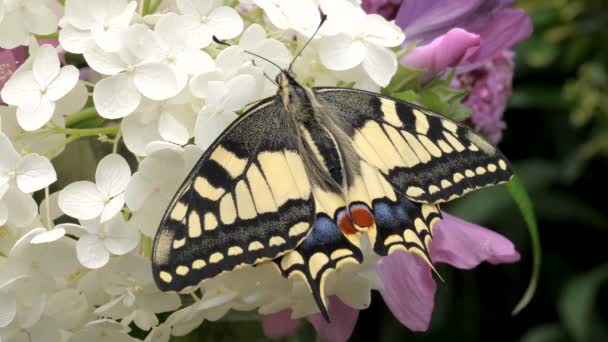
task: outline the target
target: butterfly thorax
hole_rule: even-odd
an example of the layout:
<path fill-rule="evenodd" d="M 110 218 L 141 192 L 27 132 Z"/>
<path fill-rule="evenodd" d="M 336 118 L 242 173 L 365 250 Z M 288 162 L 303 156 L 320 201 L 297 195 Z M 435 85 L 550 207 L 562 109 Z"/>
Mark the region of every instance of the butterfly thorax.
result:
<path fill-rule="evenodd" d="M 320 102 L 311 89 L 301 85 L 291 76 L 284 71 L 278 76 L 279 86 L 278 95 L 292 127 L 293 133 L 298 136 L 300 153 L 303 157 L 311 182 L 325 190 L 329 190 L 338 193 L 343 193 L 343 189 L 347 188 L 356 171 L 356 154 L 352 149 L 351 144 L 333 113 L 334 109 L 330 104 Z"/>

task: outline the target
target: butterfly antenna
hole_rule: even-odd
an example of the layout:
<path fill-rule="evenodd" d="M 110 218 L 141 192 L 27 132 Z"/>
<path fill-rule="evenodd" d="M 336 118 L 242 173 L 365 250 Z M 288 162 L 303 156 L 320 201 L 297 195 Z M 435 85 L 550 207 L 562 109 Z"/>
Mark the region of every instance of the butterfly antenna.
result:
<path fill-rule="evenodd" d="M 290 73 L 293 66 L 293 65 L 299 56 L 300 57 L 303 52 L 316 35 L 326 20 L 327 19 L 327 15 L 326 14 L 322 14 L 321 16 L 321 20 L 318 26 L 312 35 L 304 45 L 299 51 L 293 59 L 288 68 L 287 72 Z"/>
<path fill-rule="evenodd" d="M 252 52 L 245 50 L 244 51 L 244 52 L 250 55 L 254 56 L 263 60 L 267 62 L 276 67 L 282 72 L 285 70 L 277 64 L 270 60 L 266 58 Z M 218 44 L 230 47 L 232 45 L 220 40 L 215 36 L 212 37 L 212 40 Z"/>
<path fill-rule="evenodd" d="M 263 76 L 264 74 L 265 78 L 278 87 L 279 87 L 278 83 L 270 77 L 264 72 L 263 71 Z M 256 62 L 255 64 L 255 60 L 252 60 L 252 64 L 257 67 Z"/>

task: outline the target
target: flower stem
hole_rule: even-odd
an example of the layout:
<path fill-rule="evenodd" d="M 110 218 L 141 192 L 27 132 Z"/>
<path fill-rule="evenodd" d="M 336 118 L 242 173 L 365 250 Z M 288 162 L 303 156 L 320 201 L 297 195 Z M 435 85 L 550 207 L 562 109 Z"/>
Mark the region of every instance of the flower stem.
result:
<path fill-rule="evenodd" d="M 122 131 L 120 130 L 118 130 L 118 132 L 115 137 L 113 144 L 113 153 L 115 154 L 117 153 L 118 145 L 119 142 L 122 136 Z"/>
<path fill-rule="evenodd" d="M 142 12 L 141 10 L 142 16 L 144 16 L 150 13 L 150 0 L 143 0 L 142 7 Z"/>
<path fill-rule="evenodd" d="M 162 0 L 156 0 L 155 2 L 151 4 L 149 9 L 149 13 L 155 13 L 162 2 Z"/>
<path fill-rule="evenodd" d="M 50 34 L 44 35 L 35 35 L 35 37 L 37 40 L 46 39 L 57 39 L 58 37 L 58 32 L 55 32 Z"/>
<path fill-rule="evenodd" d="M 68 127 L 72 127 L 79 123 L 79 122 L 98 116 L 98 114 L 95 108 L 96 107 L 88 107 L 75 114 L 66 117 L 65 126 Z"/>
<path fill-rule="evenodd" d="M 45 187 L 45 201 L 46 199 L 45 208 L 47 225 L 47 229 L 52 229 L 53 223 L 51 219 L 50 210 L 50 201 L 49 186 Z"/>
<path fill-rule="evenodd" d="M 117 135 L 120 131 L 120 127 L 105 127 L 103 128 L 88 128 L 84 129 L 66 128 L 55 128 L 52 130 L 56 133 L 68 134 L 73 136 L 76 135 L 80 137 L 87 136 L 92 136 L 104 134 Z"/>

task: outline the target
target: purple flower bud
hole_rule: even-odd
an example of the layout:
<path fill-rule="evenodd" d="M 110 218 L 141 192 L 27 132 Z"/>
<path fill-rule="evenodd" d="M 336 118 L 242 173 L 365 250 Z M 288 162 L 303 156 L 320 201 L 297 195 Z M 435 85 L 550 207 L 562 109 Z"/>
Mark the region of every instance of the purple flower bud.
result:
<path fill-rule="evenodd" d="M 467 61 L 467 65 L 477 66 L 484 63 L 501 52 L 526 39 L 532 34 L 532 27 L 531 20 L 522 9 L 513 9 L 508 6 L 513 2 L 509 0 L 409 0 L 403 2 L 397 15 L 396 22 L 403 30 L 406 35 L 405 45 L 418 40 L 419 46 L 428 44 L 436 38 L 444 35 L 450 30 L 457 27 L 480 36 L 481 45 L 475 59 Z"/>
<path fill-rule="evenodd" d="M 367 13 L 371 14 L 375 13 L 380 15 L 384 17 L 388 20 L 392 20 L 396 17 L 399 7 L 401 6 L 402 0 L 363 0 L 362 7 Z"/>
<path fill-rule="evenodd" d="M 512 90 L 512 81 L 514 66 L 514 53 L 510 51 L 504 51 L 482 66 L 458 75 L 453 81 L 452 86 L 461 89 L 467 89 L 471 92 L 463 101 L 474 113 L 470 120 L 476 130 L 488 138 L 489 141 L 496 144 L 501 140 L 505 124 L 502 120 L 503 115 L 506 108 L 507 102 Z"/>

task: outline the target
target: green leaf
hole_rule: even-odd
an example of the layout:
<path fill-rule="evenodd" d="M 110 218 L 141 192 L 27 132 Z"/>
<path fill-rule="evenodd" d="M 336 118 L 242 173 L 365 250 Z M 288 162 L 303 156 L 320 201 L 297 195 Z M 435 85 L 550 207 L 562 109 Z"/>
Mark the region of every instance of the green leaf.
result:
<path fill-rule="evenodd" d="M 407 90 L 419 88 L 422 77 L 426 72 L 426 70 L 409 68 L 402 65 L 400 65 L 397 70 L 389 85 L 383 90 L 383 94 L 391 96 L 396 96 L 393 94 Z"/>
<path fill-rule="evenodd" d="M 538 232 L 538 228 L 532 202 L 525 188 L 517 176 L 514 176 L 505 186 L 518 207 L 527 225 L 532 242 L 533 262 L 533 269 L 531 278 L 528 286 L 523 296 L 512 312 L 513 315 L 516 315 L 528 305 L 534 296 L 537 286 L 542 262 L 540 238 Z"/>
<path fill-rule="evenodd" d="M 585 274 L 577 276 L 567 282 L 565 286 L 558 304 L 558 310 L 564 325 L 572 337 L 577 341 L 588 341 L 592 340 L 590 335 L 593 330 L 591 326 L 594 323 L 593 312 L 596 297 L 601 285 L 608 280 L 608 262 Z"/>

